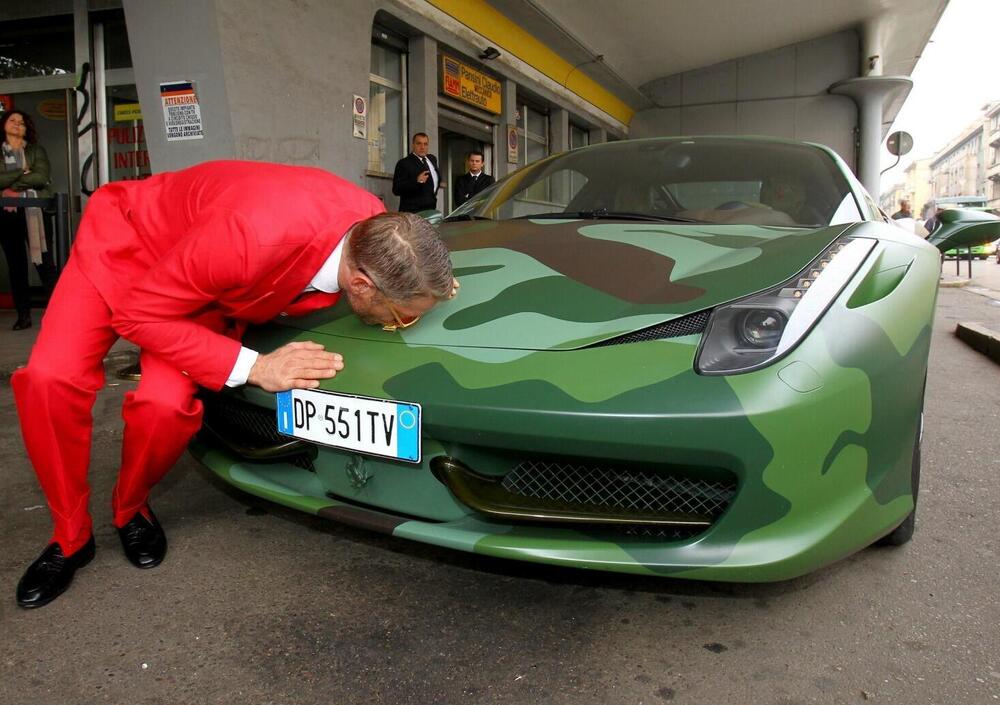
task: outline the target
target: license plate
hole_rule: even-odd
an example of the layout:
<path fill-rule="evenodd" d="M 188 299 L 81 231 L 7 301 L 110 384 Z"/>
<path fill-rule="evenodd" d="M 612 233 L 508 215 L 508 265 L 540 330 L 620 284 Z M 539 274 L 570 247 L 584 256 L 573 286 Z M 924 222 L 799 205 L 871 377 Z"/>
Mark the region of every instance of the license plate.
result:
<path fill-rule="evenodd" d="M 283 434 L 337 448 L 416 463 L 421 460 L 421 408 L 419 404 L 340 394 L 317 390 L 291 390 L 277 394 L 277 430 Z"/>

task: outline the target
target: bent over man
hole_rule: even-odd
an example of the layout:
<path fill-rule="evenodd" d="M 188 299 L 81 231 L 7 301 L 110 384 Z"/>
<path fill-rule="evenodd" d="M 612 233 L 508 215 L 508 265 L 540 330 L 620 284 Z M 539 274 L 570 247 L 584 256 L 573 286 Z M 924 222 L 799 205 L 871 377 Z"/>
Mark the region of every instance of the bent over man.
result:
<path fill-rule="evenodd" d="M 270 391 L 315 387 L 344 367 L 340 356 L 315 343 L 295 342 L 264 355 L 243 347 L 239 341 L 247 323 L 262 323 L 282 313 L 296 315 L 334 304 L 343 292 L 354 312 L 367 322 L 391 324 L 417 317 L 454 293 L 449 253 L 430 225 L 415 215 L 385 213 L 381 201 L 359 187 L 319 169 L 230 161 L 209 163 L 137 182 L 119 182 L 102 187 L 90 200 L 67 265 L 54 292 L 27 366 L 13 374 L 12 384 L 27 450 L 51 510 L 55 528 L 50 543 L 17 584 L 17 602 L 23 607 L 42 607 L 62 593 L 95 552 L 87 482 L 94 398 L 104 382 L 103 359 L 119 335 L 139 346 L 142 377 L 136 389 L 125 395 L 121 467 L 112 500 L 113 517 L 127 558 L 140 569 L 157 566 L 166 553 L 166 536 L 147 502 L 150 490 L 174 464 L 201 423 L 202 403 L 194 396 L 199 385 L 212 390 L 249 383 Z"/>

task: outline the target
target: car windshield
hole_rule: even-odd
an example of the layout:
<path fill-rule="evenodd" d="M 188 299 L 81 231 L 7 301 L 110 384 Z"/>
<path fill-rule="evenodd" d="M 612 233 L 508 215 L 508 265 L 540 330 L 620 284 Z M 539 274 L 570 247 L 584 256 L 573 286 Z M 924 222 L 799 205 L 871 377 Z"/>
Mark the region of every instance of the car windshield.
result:
<path fill-rule="evenodd" d="M 819 148 L 810 145 L 736 139 L 712 138 L 636 140 L 603 144 L 558 154 L 523 168 L 483 192 L 452 213 L 448 220 L 539 218 L 576 218 L 808 227 L 863 220 L 849 184 L 836 161 Z"/>

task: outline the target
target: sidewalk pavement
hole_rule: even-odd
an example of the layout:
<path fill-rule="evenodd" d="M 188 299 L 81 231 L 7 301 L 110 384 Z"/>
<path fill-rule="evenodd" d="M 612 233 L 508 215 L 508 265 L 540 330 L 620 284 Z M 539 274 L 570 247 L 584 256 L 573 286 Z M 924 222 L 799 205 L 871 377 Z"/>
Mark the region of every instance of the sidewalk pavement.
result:
<path fill-rule="evenodd" d="M 962 275 L 957 276 L 950 272 L 950 263 L 946 262 L 941 278 L 940 285 L 942 289 L 958 289 L 984 299 L 985 305 L 971 306 L 963 312 L 956 324 L 955 333 L 959 339 L 996 362 L 1000 364 L 1000 268 L 992 259 L 974 265 L 972 279 Z"/>

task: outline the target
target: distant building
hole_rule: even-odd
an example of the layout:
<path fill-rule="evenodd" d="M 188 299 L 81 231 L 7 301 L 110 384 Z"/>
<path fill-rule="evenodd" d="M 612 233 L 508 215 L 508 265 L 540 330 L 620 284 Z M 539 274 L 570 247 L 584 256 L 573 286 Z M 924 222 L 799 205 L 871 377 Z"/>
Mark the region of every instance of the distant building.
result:
<path fill-rule="evenodd" d="M 931 194 L 933 198 L 964 196 L 978 196 L 1000 199 L 1000 193 L 995 186 L 996 182 L 988 178 L 989 166 L 997 164 L 997 147 L 1000 143 L 1000 130 L 996 117 L 1000 110 L 1000 102 L 994 102 L 984 108 L 984 114 L 967 127 L 943 149 L 934 156 L 930 163 Z M 1000 168 L 994 168 L 992 172 L 999 172 Z"/>
<path fill-rule="evenodd" d="M 891 215 L 898 209 L 900 201 L 909 197 L 906 188 L 906 182 L 900 182 L 895 184 L 881 194 L 879 204 L 882 210 Z"/>
<path fill-rule="evenodd" d="M 904 180 L 892 186 L 881 194 L 880 201 L 880 206 L 887 214 L 891 215 L 897 211 L 902 200 L 908 200 L 915 215 L 919 217 L 922 213 L 925 205 L 931 200 L 930 173 L 930 159 L 919 159 L 912 162 L 904 171 Z"/>
<path fill-rule="evenodd" d="M 916 216 L 921 216 L 926 205 L 932 200 L 931 189 L 931 159 L 919 159 L 914 161 L 904 170 L 907 195 Z"/>
<path fill-rule="evenodd" d="M 1000 102 L 995 102 L 987 109 L 985 117 L 987 148 L 987 159 L 986 174 L 988 181 L 986 185 L 987 207 L 994 209 L 1000 209 Z"/>

